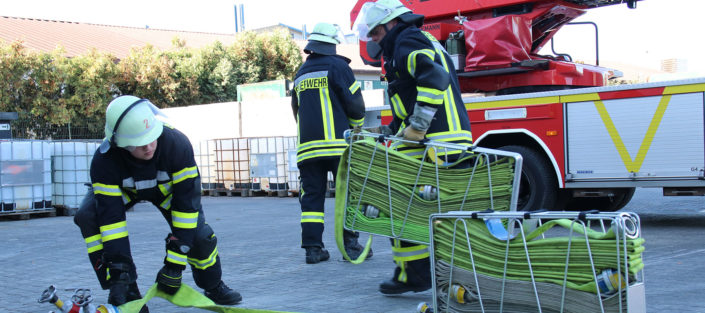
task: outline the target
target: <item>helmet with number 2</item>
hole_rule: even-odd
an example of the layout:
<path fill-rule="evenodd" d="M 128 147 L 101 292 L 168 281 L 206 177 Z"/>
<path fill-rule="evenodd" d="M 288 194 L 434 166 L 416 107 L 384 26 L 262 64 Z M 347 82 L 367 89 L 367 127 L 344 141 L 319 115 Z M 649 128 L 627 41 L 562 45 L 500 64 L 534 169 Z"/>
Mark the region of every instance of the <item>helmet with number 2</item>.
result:
<path fill-rule="evenodd" d="M 126 95 L 115 98 L 108 106 L 106 112 L 105 138 L 106 143 L 110 143 L 119 147 L 138 146 L 144 146 L 156 140 L 161 134 L 163 130 L 163 122 L 155 117 L 159 113 L 159 109 L 147 99 L 141 99 L 134 96 Z"/>

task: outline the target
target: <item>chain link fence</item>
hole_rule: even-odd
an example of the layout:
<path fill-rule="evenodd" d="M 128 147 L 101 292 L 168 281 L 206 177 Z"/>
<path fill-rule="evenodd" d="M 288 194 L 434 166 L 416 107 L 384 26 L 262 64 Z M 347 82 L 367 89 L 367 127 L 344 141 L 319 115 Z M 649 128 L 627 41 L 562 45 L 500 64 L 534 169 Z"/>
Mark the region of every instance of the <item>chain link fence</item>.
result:
<path fill-rule="evenodd" d="M 70 123 L 63 125 L 55 125 L 29 120 L 21 120 L 10 121 L 13 139 L 57 140 L 77 140 L 94 139 L 99 140 L 104 137 L 104 132 L 102 127 L 92 127 L 88 126 L 84 123 L 81 125 L 75 126 Z"/>

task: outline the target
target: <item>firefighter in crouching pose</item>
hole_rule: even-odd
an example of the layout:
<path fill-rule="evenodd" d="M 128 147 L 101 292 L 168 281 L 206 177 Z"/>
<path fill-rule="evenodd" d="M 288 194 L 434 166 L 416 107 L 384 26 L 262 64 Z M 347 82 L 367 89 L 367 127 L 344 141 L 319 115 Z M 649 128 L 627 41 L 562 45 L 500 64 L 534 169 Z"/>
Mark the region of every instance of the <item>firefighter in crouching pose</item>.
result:
<path fill-rule="evenodd" d="M 341 156 L 347 145 L 343 135 L 346 129 L 362 126 L 365 114 L 364 102 L 360 88 L 360 83 L 356 81 L 347 58 L 336 54 L 336 45 L 340 43 L 337 27 L 327 23 L 317 23 L 304 50 L 309 56 L 296 74 L 291 106 L 297 123 L 298 132 L 297 165 L 300 171 L 301 185 L 300 195 L 302 240 L 300 246 L 306 250 L 305 262 L 309 264 L 315 264 L 329 259 L 329 252 L 325 249 L 322 239 L 324 227 L 324 205 L 328 171 L 336 173 Z M 358 233 L 346 230 L 343 235 L 346 253 L 353 259 L 358 258 L 364 248 L 358 242 Z M 370 250 L 367 257 L 373 256 Z"/>
<path fill-rule="evenodd" d="M 241 295 L 227 286 L 221 279 L 222 272 L 215 233 L 206 222 L 200 199 L 201 194 L 200 179 L 191 144 L 185 135 L 156 118 L 160 111 L 149 100 L 131 96 L 120 96 L 110 103 L 106 112 L 105 140 L 93 156 L 90 171 L 92 185 L 75 216 L 74 222 L 79 226 L 87 246 L 88 255 L 102 288 L 110 290 L 108 302 L 116 306 L 142 297 L 136 283 L 137 275 L 131 252 L 126 222 L 126 210 L 142 200 L 149 201 L 157 207 L 169 225 L 171 232 L 166 239 L 166 254 L 163 265 L 156 278 L 159 289 L 172 295 L 180 288 L 182 272 L 190 263 L 196 285 L 204 289 L 206 296 L 218 304 L 227 305 L 238 304 L 241 300 Z M 142 312 L 148 311 L 144 306 Z"/>

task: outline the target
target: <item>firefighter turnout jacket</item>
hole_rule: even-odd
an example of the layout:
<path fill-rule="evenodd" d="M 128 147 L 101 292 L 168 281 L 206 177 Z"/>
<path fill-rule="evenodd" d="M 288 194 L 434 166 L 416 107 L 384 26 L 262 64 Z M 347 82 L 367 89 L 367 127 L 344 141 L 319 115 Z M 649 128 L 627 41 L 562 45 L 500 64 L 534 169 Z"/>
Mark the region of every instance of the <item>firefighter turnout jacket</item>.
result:
<path fill-rule="evenodd" d="M 416 104 L 423 107 L 434 107 L 436 111 L 426 133 L 427 139 L 471 146 L 472 142 L 469 118 L 461 96 L 457 77 L 450 57 L 445 50 L 433 36 L 415 26 L 421 24 L 424 16 L 408 13 L 386 34 L 380 43 L 383 52 L 385 76 L 389 83 L 388 92 L 394 121 L 389 125 L 394 133 L 410 125 L 409 117 L 413 115 Z M 397 281 L 423 290 L 431 287 L 431 273 L 428 246 L 393 239 L 392 244 L 393 258 L 397 265 L 395 269 L 393 281 Z M 394 144 L 393 148 L 407 155 L 420 159 L 424 158 L 425 147 L 421 145 Z M 455 160 L 461 157 L 463 152 L 459 150 L 438 151 L 436 155 L 448 161 Z"/>
<path fill-rule="evenodd" d="M 395 133 L 409 125 L 409 117 L 413 114 L 414 107 L 417 102 L 420 106 L 433 107 L 437 110 L 425 136 L 431 140 L 467 145 L 472 145 L 472 137 L 469 119 L 461 95 L 457 77 L 450 56 L 435 38 L 430 34 L 414 26 L 404 22 L 399 22 L 385 36 L 380 43 L 383 51 L 385 75 L 388 82 L 388 91 L 393 117 L 393 121 L 389 126 Z M 419 158 L 423 157 L 423 148 L 400 145 L 396 149 L 409 155 Z M 459 151 L 447 151 L 449 155 L 460 153 Z"/>
<path fill-rule="evenodd" d="M 296 75 L 291 105 L 297 124 L 298 133 L 297 164 L 320 158 L 340 157 L 347 145 L 344 138 L 344 131 L 352 127 L 363 125 L 365 113 L 365 109 L 359 81 L 357 82 L 349 65 L 350 59 L 337 55 L 324 55 L 313 53 L 308 56 L 306 61 L 299 70 Z"/>
<path fill-rule="evenodd" d="M 96 202 L 96 215 L 100 231 L 93 243 L 96 250 L 102 248 L 108 261 L 112 256 L 131 259 L 129 240 L 126 224 L 126 210 L 141 200 L 148 201 L 157 206 L 168 221 L 172 232 L 182 243 L 192 247 L 201 210 L 200 195 L 200 179 L 190 142 L 183 133 L 165 124 L 163 132 L 157 140 L 157 147 L 153 157 L 147 161 L 135 159 L 126 149 L 110 149 L 105 155 L 96 150 L 92 160 L 90 174 Z M 177 252 L 167 251 L 166 261 L 183 266 L 186 262 L 186 256 Z"/>

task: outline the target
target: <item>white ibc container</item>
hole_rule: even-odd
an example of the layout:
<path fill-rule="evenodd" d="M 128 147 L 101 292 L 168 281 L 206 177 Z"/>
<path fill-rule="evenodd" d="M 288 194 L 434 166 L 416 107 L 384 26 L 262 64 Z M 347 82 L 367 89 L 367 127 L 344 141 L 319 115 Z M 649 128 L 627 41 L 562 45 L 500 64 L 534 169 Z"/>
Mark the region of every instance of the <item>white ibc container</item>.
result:
<path fill-rule="evenodd" d="M 0 142 L 0 211 L 4 212 L 28 210 L 44 210 L 52 208 L 51 163 L 51 150 L 49 141 L 33 140 L 12 140 Z"/>
<path fill-rule="evenodd" d="M 300 172 L 297 166 L 297 137 L 295 136 L 286 139 L 289 144 L 286 153 L 287 158 L 286 162 L 287 177 L 287 181 L 288 191 L 293 192 L 299 192 L 300 186 Z M 334 177 L 338 172 L 328 172 L 328 183 L 326 192 L 329 194 L 335 191 Z"/>
<path fill-rule="evenodd" d="M 300 182 L 299 178 L 300 174 L 299 170 L 297 166 L 297 153 L 296 149 L 291 149 L 287 151 L 288 160 L 287 171 L 287 182 L 288 190 L 292 192 L 299 192 L 300 186 Z"/>
<path fill-rule="evenodd" d="M 90 165 L 94 154 L 101 141 L 56 141 L 51 144 L 53 153 L 52 160 L 53 186 L 53 195 L 52 200 L 54 205 L 69 208 L 78 208 L 83 198 L 88 190 L 86 184 L 90 184 Z"/>
<path fill-rule="evenodd" d="M 252 188 L 249 172 L 249 143 L 247 138 L 225 138 L 223 139 L 214 139 L 215 149 L 215 172 L 217 189 L 240 190 L 247 190 Z"/>
<path fill-rule="evenodd" d="M 204 140 L 193 144 L 194 154 L 195 160 L 198 167 L 201 178 L 202 190 L 212 190 L 217 189 L 216 180 L 216 162 L 215 147 L 216 149 L 215 141 L 211 140 Z"/>
<path fill-rule="evenodd" d="M 299 180 L 300 173 L 297 164 L 297 137 L 295 136 L 288 139 L 289 145 L 286 152 L 287 158 L 287 162 L 286 166 L 287 172 L 287 183 L 288 191 L 293 192 L 299 192 L 300 186 L 300 178 Z"/>
<path fill-rule="evenodd" d="M 250 138 L 250 176 L 254 178 L 260 178 L 262 182 L 261 189 L 267 191 L 287 191 L 288 173 L 287 164 L 289 163 L 287 151 L 296 144 L 296 137 L 262 137 L 260 138 Z"/>

